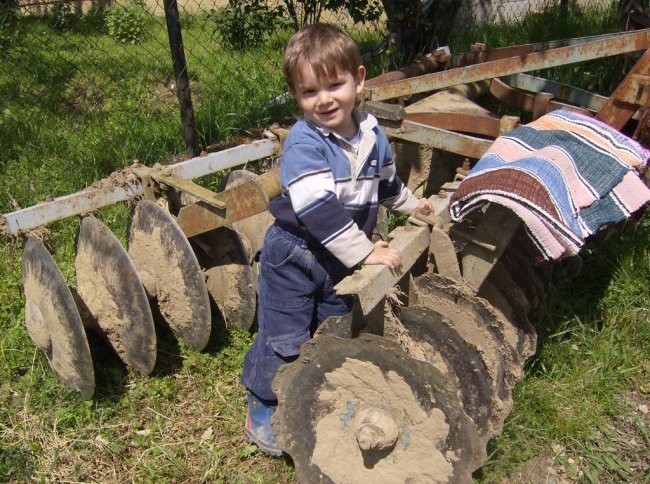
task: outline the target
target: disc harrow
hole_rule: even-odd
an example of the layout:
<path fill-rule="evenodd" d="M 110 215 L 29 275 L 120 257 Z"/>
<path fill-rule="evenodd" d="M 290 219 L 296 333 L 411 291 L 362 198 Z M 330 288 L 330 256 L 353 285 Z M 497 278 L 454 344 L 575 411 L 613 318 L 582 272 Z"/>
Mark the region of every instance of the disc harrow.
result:
<path fill-rule="evenodd" d="M 78 390 L 82 398 L 90 398 L 94 392 L 95 386 L 94 371 L 90 351 L 83 324 L 73 296 L 67 285 L 64 277 L 50 254 L 40 240 L 27 236 L 23 250 L 23 286 L 25 294 L 25 324 L 28 332 L 36 347 L 43 351 L 56 374 L 69 387 Z"/>
<path fill-rule="evenodd" d="M 176 335 L 189 346 L 200 351 L 207 345 L 211 329 L 211 319 L 209 299 L 204 277 L 195 254 L 185 236 L 169 212 L 153 201 L 143 200 L 136 204 L 130 221 L 128 251 L 148 294 L 156 300 L 158 308 L 164 320 Z"/>
<path fill-rule="evenodd" d="M 106 226 L 93 216 L 87 216 L 81 221 L 77 241 L 75 264 L 78 300 L 86 327 L 92 327 L 104 336 L 122 360 L 130 367 L 143 374 L 151 374 L 156 360 L 156 337 L 153 318 L 148 299 L 139 275 L 131 259 L 115 235 Z"/>
<path fill-rule="evenodd" d="M 402 268 L 394 272 L 383 266 L 365 266 L 336 285 L 337 293 L 355 296 L 352 313 L 324 321 L 293 363 L 282 366 L 272 385 L 280 403 L 272 421 L 278 443 L 293 460 L 299 482 L 471 482 L 472 473 L 486 461 L 488 441 L 500 433 L 513 405 L 512 391 L 537 347 L 536 325 L 547 311 L 563 282 L 581 270 L 579 256 L 538 267 L 530 256 L 525 231 L 515 214 L 493 203 L 459 223 L 451 223 L 449 200 L 469 171 L 469 160 L 451 170 L 454 180 L 425 190 L 435 210 L 429 217 L 412 218 L 389 234 L 390 246 L 402 252 Z M 271 198 L 280 193 L 278 167 L 259 175 L 238 168 L 250 161 L 279 155 L 283 130 L 273 129 L 266 139 L 164 167 L 134 165 L 124 172 L 124 185 L 106 184 L 3 216 L 6 235 L 25 235 L 23 258 L 26 328 L 36 347 L 43 351 L 62 382 L 89 399 L 95 390 L 94 370 L 85 330 L 100 332 L 128 367 L 145 375 L 152 372 L 157 360 L 155 324 L 162 323 L 185 345 L 200 352 L 208 345 L 216 310 L 228 326 L 250 329 L 254 324 L 257 276 L 255 258 L 272 218 L 266 209 Z M 484 95 L 532 112 L 534 118 L 558 108 L 588 113 L 620 130 L 632 123 L 634 137 L 647 144 L 647 115 L 650 69 L 650 30 L 498 49 L 477 46 L 471 54 L 453 55 L 444 49 L 431 54 L 426 62 L 370 80 L 362 99 L 365 109 L 375 114 L 394 143 L 411 142 L 476 160 L 489 148 L 494 138 L 519 125 L 519 118 L 495 115 L 476 101 Z M 610 99 L 522 74 L 526 71 L 640 50 L 647 50 Z M 76 286 L 72 291 L 44 244 L 28 233 L 34 228 L 74 215 L 81 215 L 75 258 Z M 111 231 L 88 212 L 134 198 L 125 248 Z M 192 181 L 195 177 L 230 169 L 216 194 Z M 430 97 L 415 96 L 409 106 L 387 100 L 433 91 Z"/>

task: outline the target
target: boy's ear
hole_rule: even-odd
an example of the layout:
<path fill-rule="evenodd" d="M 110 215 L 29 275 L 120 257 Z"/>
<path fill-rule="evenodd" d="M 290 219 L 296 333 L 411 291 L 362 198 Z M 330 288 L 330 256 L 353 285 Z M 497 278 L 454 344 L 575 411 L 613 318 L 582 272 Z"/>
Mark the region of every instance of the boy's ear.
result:
<path fill-rule="evenodd" d="M 366 71 L 365 66 L 361 65 L 359 67 L 356 79 L 357 84 L 356 89 L 357 94 L 360 94 L 363 89 L 365 81 Z"/>

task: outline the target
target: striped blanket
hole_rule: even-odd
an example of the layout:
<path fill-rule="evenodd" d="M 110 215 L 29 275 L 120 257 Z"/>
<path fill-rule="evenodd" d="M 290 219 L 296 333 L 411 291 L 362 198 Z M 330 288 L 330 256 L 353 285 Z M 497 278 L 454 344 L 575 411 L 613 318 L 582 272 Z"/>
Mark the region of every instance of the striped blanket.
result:
<path fill-rule="evenodd" d="M 604 225 L 623 221 L 650 201 L 650 191 L 638 174 L 645 172 L 650 153 L 636 142 L 603 123 L 583 115 L 558 109 L 527 125 L 519 127 L 498 138 L 462 182 L 450 201 L 451 216 L 454 221 L 461 221 L 466 215 L 490 202 L 500 204 L 514 211 L 523 221 L 528 233 L 543 260 L 551 260 L 577 254 L 587 238 Z"/>

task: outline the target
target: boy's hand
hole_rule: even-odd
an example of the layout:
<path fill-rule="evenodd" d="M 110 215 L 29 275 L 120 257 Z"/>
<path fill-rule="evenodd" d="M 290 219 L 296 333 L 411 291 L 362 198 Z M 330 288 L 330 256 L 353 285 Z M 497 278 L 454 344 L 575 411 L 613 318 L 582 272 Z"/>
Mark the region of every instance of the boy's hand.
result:
<path fill-rule="evenodd" d="M 417 206 L 410 215 L 414 215 L 417 211 L 425 215 L 429 215 L 433 210 L 433 207 L 430 202 L 427 198 L 421 198 Z"/>
<path fill-rule="evenodd" d="M 368 255 L 362 263 L 369 265 L 384 265 L 394 270 L 398 269 L 401 264 L 401 254 L 398 250 L 388 247 L 388 243 L 384 241 L 377 241 L 374 245 L 373 251 Z"/>

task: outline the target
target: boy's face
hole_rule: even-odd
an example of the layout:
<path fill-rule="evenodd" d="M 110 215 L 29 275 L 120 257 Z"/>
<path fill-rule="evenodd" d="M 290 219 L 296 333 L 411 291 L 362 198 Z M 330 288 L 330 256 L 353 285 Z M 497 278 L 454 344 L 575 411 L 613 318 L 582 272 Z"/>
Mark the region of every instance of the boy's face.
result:
<path fill-rule="evenodd" d="M 322 127 L 332 130 L 343 136 L 352 136 L 357 132 L 357 127 L 351 113 L 355 105 L 356 97 L 362 91 L 365 78 L 365 68 L 361 65 L 357 73 L 353 73 L 345 71 L 338 71 L 335 75 L 319 77 L 308 64 L 303 64 L 299 69 L 295 78 L 295 88 L 289 91 L 296 100 L 303 111 L 306 118 Z"/>

